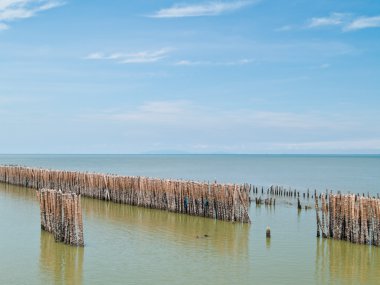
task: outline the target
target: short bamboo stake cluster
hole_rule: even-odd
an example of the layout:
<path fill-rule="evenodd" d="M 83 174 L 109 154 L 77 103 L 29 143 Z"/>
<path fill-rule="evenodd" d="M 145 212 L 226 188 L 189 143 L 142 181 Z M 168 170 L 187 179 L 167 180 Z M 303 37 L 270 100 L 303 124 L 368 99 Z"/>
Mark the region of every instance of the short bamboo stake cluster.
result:
<path fill-rule="evenodd" d="M 253 190 L 252 193 L 255 194 L 259 195 L 261 193 L 262 195 L 267 194 L 267 196 L 277 197 L 292 198 L 297 199 L 302 197 L 305 199 L 314 198 L 314 196 L 312 192 L 308 189 L 304 192 L 301 192 L 295 189 L 285 187 L 276 185 L 271 185 L 271 186 L 267 188 L 254 186 L 251 186 Z M 327 197 L 327 191 L 326 189 L 326 194 L 322 193 L 319 194 L 319 198 L 320 200 L 322 195 L 326 195 L 326 199 Z"/>
<path fill-rule="evenodd" d="M 276 201 L 275 198 L 267 198 L 263 199 L 260 197 L 256 197 L 255 200 L 256 205 L 260 205 L 264 204 L 266 206 L 273 206 L 271 205 L 275 206 Z"/>
<path fill-rule="evenodd" d="M 110 175 L 69 171 L 48 170 L 16 166 L 0 166 L 0 182 L 23 186 L 38 189 L 44 188 L 55 189 L 61 189 L 63 193 L 75 193 L 87 197 L 150 208 L 165 210 L 178 213 L 200 216 L 227 221 L 249 223 L 250 219 L 248 214 L 250 185 L 246 184 L 241 185 L 231 184 L 205 183 L 177 180 L 167 180 L 151 178 Z"/>
<path fill-rule="evenodd" d="M 265 195 L 275 197 L 293 198 L 297 198 L 302 197 L 299 195 L 303 194 L 303 198 L 309 198 L 314 196 L 310 195 L 310 191 L 308 189 L 307 192 L 301 193 L 302 192 L 295 190 L 297 189 L 288 188 L 281 186 L 275 185 L 271 185 L 271 186 L 267 188 L 255 186 L 251 186 L 252 190 L 252 193 L 255 194 L 260 195 L 258 194 Z"/>
<path fill-rule="evenodd" d="M 281 186 L 277 186 L 273 185 L 267 189 L 267 194 L 270 195 L 275 196 L 292 197 L 296 197 L 300 195 L 298 191 L 294 189 L 293 190 L 289 188 L 290 189 L 287 189 Z"/>
<path fill-rule="evenodd" d="M 267 188 L 255 186 L 251 187 L 253 189 L 252 193 L 254 197 L 251 197 L 251 202 L 254 201 L 257 206 L 264 204 L 267 206 L 276 206 L 276 199 L 278 199 L 279 203 L 286 201 L 287 204 L 293 204 L 287 200 L 297 200 L 297 208 L 300 210 L 305 209 L 305 210 L 313 208 L 307 204 L 303 207 L 300 201 L 301 198 L 309 200 L 310 197 L 313 198 L 312 194 L 310 195 L 310 191 L 304 192 L 303 193 L 294 189 L 276 185 L 272 185 Z"/>
<path fill-rule="evenodd" d="M 327 200 L 323 194 L 321 197 L 321 206 L 318 205 L 318 199 L 315 194 L 315 202 L 317 225 L 317 237 L 321 236 L 325 238 L 330 238 L 348 241 L 354 243 L 365 244 L 379 246 L 380 244 L 380 199 L 355 195 L 329 194 Z"/>
<path fill-rule="evenodd" d="M 82 214 L 80 203 L 80 196 L 73 193 L 64 194 L 60 191 L 44 189 L 36 192 L 39 199 L 40 205 L 41 229 L 49 232 L 53 234 L 56 241 L 75 246 L 84 246 Z"/>

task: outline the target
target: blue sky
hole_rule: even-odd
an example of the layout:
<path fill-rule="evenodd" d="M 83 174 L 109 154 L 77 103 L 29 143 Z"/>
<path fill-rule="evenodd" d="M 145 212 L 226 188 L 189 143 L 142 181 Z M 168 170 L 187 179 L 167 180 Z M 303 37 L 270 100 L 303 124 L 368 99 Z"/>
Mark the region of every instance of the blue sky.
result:
<path fill-rule="evenodd" d="M 380 0 L 323 0 L 317 1 L 295 0 L 230 1 L 96 0 L 0 0 L 0 120 L 3 129 L 0 141 L 0 153 L 271 153 L 380 153 Z"/>

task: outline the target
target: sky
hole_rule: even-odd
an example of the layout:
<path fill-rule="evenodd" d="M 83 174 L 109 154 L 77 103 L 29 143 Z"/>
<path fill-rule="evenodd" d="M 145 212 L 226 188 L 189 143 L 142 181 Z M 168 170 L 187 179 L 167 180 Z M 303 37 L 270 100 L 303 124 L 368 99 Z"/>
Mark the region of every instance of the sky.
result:
<path fill-rule="evenodd" d="M 2 131 L 0 135 L 0 153 L 270 153 L 380 154 L 380 1 L 376 0 L 251 0 L 212 1 L 192 0 L 0 0 L 0 119 Z"/>

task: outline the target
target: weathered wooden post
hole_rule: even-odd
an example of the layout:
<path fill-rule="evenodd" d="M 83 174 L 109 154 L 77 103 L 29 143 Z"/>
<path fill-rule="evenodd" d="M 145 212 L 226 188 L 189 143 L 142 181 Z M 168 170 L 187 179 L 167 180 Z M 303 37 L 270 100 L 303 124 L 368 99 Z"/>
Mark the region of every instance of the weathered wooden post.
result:
<path fill-rule="evenodd" d="M 297 206 L 298 210 L 302 210 L 302 206 L 301 205 L 299 197 L 298 199 L 298 205 Z"/>
<path fill-rule="evenodd" d="M 320 224 L 321 226 L 318 210 L 319 212 L 318 199 L 316 195 L 315 196 L 315 207 L 316 213 L 317 229 L 317 237 L 320 237 Z"/>
<path fill-rule="evenodd" d="M 266 238 L 271 238 L 271 230 L 269 226 L 267 226 L 266 229 Z"/>

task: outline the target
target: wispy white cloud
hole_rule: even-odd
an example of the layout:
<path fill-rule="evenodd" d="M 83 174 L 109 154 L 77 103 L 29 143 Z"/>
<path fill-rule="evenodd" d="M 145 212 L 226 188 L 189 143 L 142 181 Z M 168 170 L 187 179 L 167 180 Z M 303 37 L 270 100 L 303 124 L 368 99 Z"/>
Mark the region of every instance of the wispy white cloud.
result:
<path fill-rule="evenodd" d="M 276 29 L 275 30 L 275 31 L 280 32 L 284 32 L 293 30 L 295 27 L 292 25 L 285 25 L 280 27 Z"/>
<path fill-rule="evenodd" d="M 331 64 L 327 63 L 322 63 L 322 64 L 311 66 L 310 69 L 315 70 L 322 70 L 327 69 L 331 67 Z"/>
<path fill-rule="evenodd" d="M 361 140 L 338 140 L 322 141 L 318 141 L 298 143 L 290 143 L 274 144 L 276 147 L 284 149 L 302 151 L 318 150 L 323 151 L 332 151 L 330 150 L 339 151 L 354 151 L 371 150 L 375 150 L 380 151 L 380 139 L 363 139 Z"/>
<path fill-rule="evenodd" d="M 313 28 L 333 26 L 341 26 L 343 31 L 353 31 L 370 28 L 375 28 L 380 27 L 380 15 L 374 16 L 368 17 L 370 16 L 362 16 L 354 18 L 352 14 L 344 13 L 332 13 L 327 17 L 311 18 L 305 28 Z"/>
<path fill-rule="evenodd" d="M 107 117 L 112 120 L 124 122 L 157 123 L 169 122 L 173 119 L 177 119 L 188 112 L 192 107 L 191 102 L 182 100 L 177 101 L 152 101 L 146 102 L 139 106 L 133 111 L 128 111 L 126 112 L 109 114 Z"/>
<path fill-rule="evenodd" d="M 233 11 L 241 9 L 247 6 L 252 4 L 258 1 L 232 1 L 226 2 L 214 1 L 200 4 L 186 5 L 175 5 L 169 8 L 166 8 L 159 10 L 149 17 L 158 18 L 176 18 L 187 17 L 210 16 L 214 16 Z"/>
<path fill-rule="evenodd" d="M 254 62 L 254 60 L 249 58 L 244 58 L 242 59 L 230 61 L 202 61 L 182 60 L 178 61 L 173 65 L 182 66 L 198 66 L 202 65 L 209 66 L 226 66 L 245 65 Z"/>
<path fill-rule="evenodd" d="M 3 23 L 0 23 L 0 31 L 2 30 L 6 30 L 10 27 L 9 26 Z"/>
<path fill-rule="evenodd" d="M 80 119 L 89 120 L 89 121 L 98 120 L 122 123 L 128 123 L 144 125 L 160 125 L 167 124 L 174 125 L 186 118 L 186 120 L 193 115 L 194 106 L 190 101 L 184 100 L 175 100 L 173 101 L 147 101 L 140 105 L 133 108 L 129 108 L 124 110 L 119 108 L 104 110 L 95 114 L 80 115 Z"/>
<path fill-rule="evenodd" d="M 345 19 L 347 18 L 348 14 L 342 13 L 332 13 L 327 17 L 318 17 L 310 19 L 308 24 L 307 25 L 308 28 L 314 28 L 326 26 L 336 26 L 341 25 L 343 24 Z"/>
<path fill-rule="evenodd" d="M 85 59 L 92 60 L 109 60 L 120 63 L 124 64 L 137 63 L 151 63 L 159 61 L 167 57 L 172 49 L 168 48 L 163 48 L 158 50 L 152 51 L 144 51 L 132 53 L 119 53 L 121 52 L 107 54 L 100 52 L 95 52 L 90 54 L 85 57 Z"/>
<path fill-rule="evenodd" d="M 307 113 L 300 114 L 289 112 L 281 112 L 265 111 L 242 109 L 224 110 L 197 105 L 190 101 L 186 100 L 175 100 L 173 101 L 148 101 L 133 109 L 123 110 L 111 110 L 101 113 L 97 112 L 97 114 L 88 118 L 93 119 L 98 118 L 104 120 L 118 121 L 126 123 L 147 124 L 166 124 L 166 126 L 178 126 L 192 128 L 219 128 L 219 126 L 224 126 L 224 128 L 240 128 L 244 129 L 248 128 L 260 128 L 283 129 L 290 130 L 294 129 L 303 130 L 346 130 L 357 126 L 355 122 L 349 121 L 344 118 L 335 117 L 329 118 L 319 114 Z M 331 124 L 332 119 L 336 124 Z"/>
<path fill-rule="evenodd" d="M 221 107 L 204 104 L 200 104 L 187 100 L 153 100 L 134 106 L 121 106 L 113 109 L 103 110 L 94 110 L 77 117 L 76 121 L 81 124 L 95 124 L 99 122 L 117 129 L 119 133 L 126 134 L 121 139 L 128 138 L 128 143 L 134 140 L 141 149 L 158 149 L 162 148 L 169 149 L 212 152 L 217 151 L 238 152 L 277 151 L 281 152 L 286 151 L 295 152 L 304 150 L 308 152 L 343 150 L 373 151 L 380 148 L 379 139 L 379 128 L 368 126 L 367 117 L 359 114 L 352 115 L 351 113 L 340 114 L 336 113 L 332 114 L 308 111 L 302 112 L 284 112 L 232 107 L 227 110 Z M 371 135 L 364 139 L 363 131 Z M 158 143 L 157 148 L 152 143 Z"/>
<path fill-rule="evenodd" d="M 249 115 L 248 115 L 252 123 L 256 123 L 262 127 L 266 127 L 276 129 L 285 129 L 312 130 L 333 129 L 348 129 L 355 126 L 352 122 L 347 122 L 339 118 L 335 118 L 336 125 L 331 125 L 330 119 L 325 118 L 319 114 L 309 113 L 301 113 L 301 114 L 289 112 L 256 111 Z"/>
<path fill-rule="evenodd" d="M 181 61 L 177 61 L 174 65 L 181 66 L 190 66 L 207 65 L 211 63 L 212 62 L 206 61 L 199 61 L 183 60 L 179 60 Z"/>
<path fill-rule="evenodd" d="M 102 53 L 98 52 L 93 52 L 95 53 L 91 53 L 86 56 L 85 59 L 94 60 L 101 59 L 105 59 L 108 57 L 106 56 Z"/>
<path fill-rule="evenodd" d="M 10 27 L 6 24 L 12 21 L 29 18 L 35 16 L 38 12 L 49 10 L 66 4 L 62 1 L 54 0 L 0 0 L 0 30 L 8 29 L 6 28 Z"/>
<path fill-rule="evenodd" d="M 369 28 L 373 28 L 380 27 L 380 16 L 376 16 L 372 17 L 360 17 L 354 20 L 350 23 L 345 26 L 344 29 L 346 31 L 352 31 Z"/>
<path fill-rule="evenodd" d="M 6 96 L 2 95 L 4 96 L 0 96 L 0 104 L 3 105 L 17 103 L 21 103 L 26 102 L 30 103 L 29 102 L 34 99 L 30 99 L 30 100 L 26 97 L 21 97 L 23 96 L 14 97 Z"/>
<path fill-rule="evenodd" d="M 330 67 L 331 65 L 329 63 L 326 63 L 322 64 L 318 67 L 321 69 L 326 69 Z"/>

